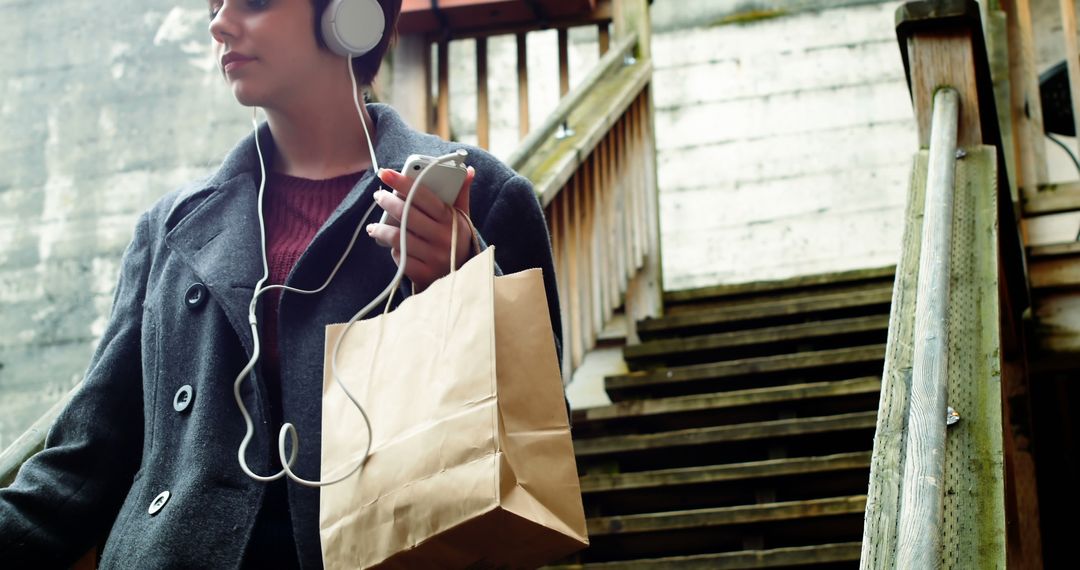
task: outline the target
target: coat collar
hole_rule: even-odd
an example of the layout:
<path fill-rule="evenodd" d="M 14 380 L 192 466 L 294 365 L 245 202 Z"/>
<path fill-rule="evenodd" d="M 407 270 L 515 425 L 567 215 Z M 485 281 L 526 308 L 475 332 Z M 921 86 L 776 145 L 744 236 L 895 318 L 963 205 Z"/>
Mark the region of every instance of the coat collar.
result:
<path fill-rule="evenodd" d="M 258 213 L 258 189 L 261 176 L 254 132 L 240 141 L 228 154 L 217 171 L 204 181 L 180 191 L 167 217 L 165 242 L 169 248 L 189 265 L 219 303 L 248 351 L 252 351 L 252 340 L 248 323 L 248 309 L 254 287 L 263 274 Z M 417 141 L 418 134 L 410 129 L 390 106 L 370 103 L 367 107 L 376 126 L 375 151 L 380 167 L 400 170 Z M 316 235 L 313 243 L 345 214 L 362 205 L 369 205 L 376 185 L 373 171 L 367 171 Z M 273 155 L 274 143 L 268 124 L 262 123 L 257 131 L 264 158 Z"/>

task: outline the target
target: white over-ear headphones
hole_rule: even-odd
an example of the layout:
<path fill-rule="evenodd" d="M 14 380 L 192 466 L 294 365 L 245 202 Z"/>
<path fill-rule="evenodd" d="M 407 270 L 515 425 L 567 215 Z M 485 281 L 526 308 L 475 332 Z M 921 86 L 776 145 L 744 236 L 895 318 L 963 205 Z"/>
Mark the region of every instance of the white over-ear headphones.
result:
<path fill-rule="evenodd" d="M 321 16 L 321 30 L 323 39 L 330 50 L 339 55 L 358 57 L 367 53 L 377 46 L 383 36 L 385 29 L 385 17 L 381 6 L 377 0 L 332 0 Z"/>

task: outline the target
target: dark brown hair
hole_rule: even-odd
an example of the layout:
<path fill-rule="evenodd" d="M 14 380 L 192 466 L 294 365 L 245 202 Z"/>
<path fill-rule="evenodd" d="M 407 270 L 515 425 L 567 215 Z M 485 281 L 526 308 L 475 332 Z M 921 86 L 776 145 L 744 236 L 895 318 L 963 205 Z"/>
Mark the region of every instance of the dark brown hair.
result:
<path fill-rule="evenodd" d="M 370 52 L 353 60 L 353 68 L 358 80 L 362 85 L 369 86 L 378 72 L 385 54 L 397 35 L 396 25 L 400 13 L 402 0 L 377 0 L 382 8 L 385 18 L 384 34 L 381 40 Z M 314 8 L 314 24 L 315 34 L 320 46 L 326 48 L 321 32 L 321 17 L 331 0 L 312 0 Z"/>

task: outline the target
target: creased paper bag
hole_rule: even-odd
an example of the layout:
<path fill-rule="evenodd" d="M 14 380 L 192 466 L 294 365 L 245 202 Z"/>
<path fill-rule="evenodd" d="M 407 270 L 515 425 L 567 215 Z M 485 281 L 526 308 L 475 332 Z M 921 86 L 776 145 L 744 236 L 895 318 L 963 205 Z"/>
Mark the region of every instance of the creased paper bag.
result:
<path fill-rule="evenodd" d="M 541 273 L 538 269 L 494 278 L 493 248 L 488 248 L 456 271 L 403 302 L 394 312 L 354 324 L 338 351 L 338 374 L 370 415 L 373 436 L 371 456 L 360 474 L 320 490 L 320 529 L 324 563 L 327 569 L 508 567 L 530 568 L 558 559 L 589 544 L 563 394 Z M 362 458 L 368 435 L 360 415 L 331 377 L 328 348 L 323 399 L 322 478 L 335 478 Z M 327 326 L 327 348 L 332 347 L 345 325 Z"/>

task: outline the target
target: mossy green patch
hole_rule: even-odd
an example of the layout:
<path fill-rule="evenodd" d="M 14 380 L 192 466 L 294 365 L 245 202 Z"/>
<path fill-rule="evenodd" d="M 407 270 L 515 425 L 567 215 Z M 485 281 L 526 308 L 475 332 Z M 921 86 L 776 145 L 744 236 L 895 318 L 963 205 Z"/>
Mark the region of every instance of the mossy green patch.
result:
<path fill-rule="evenodd" d="M 786 15 L 788 11 L 781 9 L 756 9 L 727 15 L 714 21 L 709 24 L 710 27 L 715 27 L 729 25 L 745 25 L 766 20 L 777 18 Z"/>

